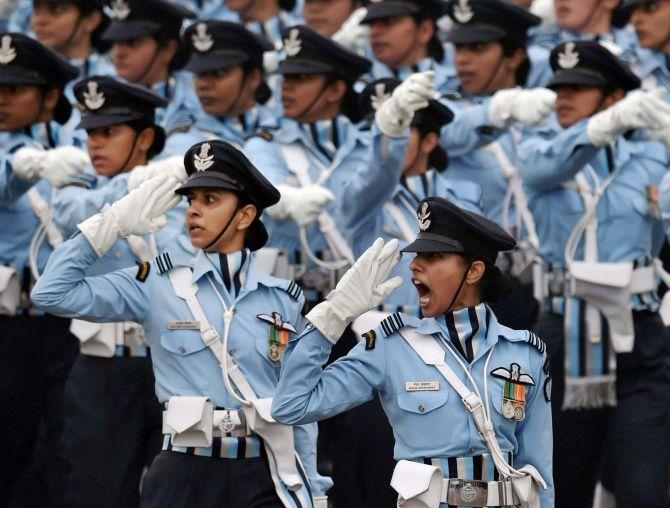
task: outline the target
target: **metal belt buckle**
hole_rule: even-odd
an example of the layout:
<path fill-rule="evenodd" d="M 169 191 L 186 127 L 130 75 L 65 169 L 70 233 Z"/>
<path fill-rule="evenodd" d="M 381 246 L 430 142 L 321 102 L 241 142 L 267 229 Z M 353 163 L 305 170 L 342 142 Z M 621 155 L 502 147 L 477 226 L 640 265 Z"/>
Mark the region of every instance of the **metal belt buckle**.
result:
<path fill-rule="evenodd" d="M 449 479 L 449 487 L 447 495 L 447 504 L 461 507 L 474 508 L 486 507 L 488 498 L 488 482 L 473 480 Z"/>

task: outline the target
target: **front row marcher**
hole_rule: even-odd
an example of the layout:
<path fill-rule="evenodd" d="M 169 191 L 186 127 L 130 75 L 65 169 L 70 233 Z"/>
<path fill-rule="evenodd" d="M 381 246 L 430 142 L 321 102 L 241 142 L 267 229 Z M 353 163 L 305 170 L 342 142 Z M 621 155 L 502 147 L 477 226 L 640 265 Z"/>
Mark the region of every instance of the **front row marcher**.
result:
<path fill-rule="evenodd" d="M 546 305 L 536 330 L 547 342 L 555 380 L 553 388 L 557 506 L 591 508 L 595 484 L 602 474 L 602 484 L 616 496 L 617 507 L 666 507 L 670 466 L 670 334 L 660 318 L 654 258 L 659 253 L 661 233 L 658 188 L 667 169 L 668 152 L 661 144 L 637 139 L 644 131 L 649 139 L 661 135 L 670 117 L 670 106 L 652 93 L 627 93 L 640 87 L 640 80 L 616 57 L 597 42 L 567 42 L 553 49 L 550 63 L 555 74 L 549 86 L 557 91 L 557 118 L 560 129 L 549 125 L 521 145 L 521 171 L 540 238 L 544 274 L 537 284 Z"/>
<path fill-rule="evenodd" d="M 163 416 L 164 445 L 142 483 L 142 505 L 147 507 L 186 506 L 312 507 L 326 502 L 323 495 L 332 483 L 316 473 L 316 425 L 288 427 L 271 421 L 270 405 L 289 338 L 304 327 L 302 291 L 292 282 L 267 276 L 257 268 L 252 252 L 264 246 L 268 235 L 259 217 L 261 212 L 278 201 L 279 193 L 233 146 L 217 140 L 193 145 L 184 158 L 189 180 L 182 188 L 174 176 L 152 178 L 112 205 L 78 225 L 80 231 L 55 251 L 33 293 L 36 304 L 57 314 L 92 321 L 133 321 L 142 325 L 151 348 L 158 400 L 167 406 Z M 176 193 L 187 196 L 190 204 L 186 216 L 189 236 L 198 253 L 185 264 L 165 252 L 151 263 L 92 277 L 85 274 L 121 237 L 150 235 L 166 223 L 163 215 L 180 201 Z"/>
<path fill-rule="evenodd" d="M 386 244 L 379 238 L 343 277 L 332 294 L 305 317 L 312 324 L 290 341 L 273 405 L 273 417 L 290 425 L 313 422 L 344 412 L 378 395 L 395 433 L 395 457 L 398 461 L 391 483 L 400 494 L 399 506 L 494 506 L 553 507 L 550 381 L 544 343 L 530 331 L 516 331 L 500 325 L 485 302 L 506 288 L 501 272 L 494 265 L 498 252 L 513 249 L 516 242 L 496 224 L 475 213 L 467 212 L 441 198 L 427 198 L 420 203 L 417 212 L 421 231 L 415 241 L 402 251 L 416 253 L 411 269 L 424 319 L 396 313 L 362 336 L 364 340 L 347 355 L 323 369 L 332 348 L 350 321 L 382 302 L 402 281 L 397 277 L 386 280 L 399 259 L 396 239 Z"/>

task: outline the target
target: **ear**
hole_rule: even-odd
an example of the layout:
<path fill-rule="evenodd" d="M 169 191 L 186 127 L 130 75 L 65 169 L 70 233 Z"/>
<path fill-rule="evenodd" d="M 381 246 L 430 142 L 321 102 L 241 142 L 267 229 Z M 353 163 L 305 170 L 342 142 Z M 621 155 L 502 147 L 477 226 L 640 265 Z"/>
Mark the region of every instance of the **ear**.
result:
<path fill-rule="evenodd" d="M 603 106 L 601 110 L 607 109 L 624 98 L 625 98 L 625 91 L 621 89 L 617 89 L 606 97 L 603 103 Z"/>
<path fill-rule="evenodd" d="M 421 149 L 422 153 L 426 154 L 430 154 L 436 147 L 439 143 L 439 138 L 437 134 L 433 132 L 430 132 L 422 139 L 421 144 Z"/>
<path fill-rule="evenodd" d="M 257 216 L 257 211 L 256 207 L 252 204 L 247 204 L 238 211 L 238 216 L 239 218 L 236 229 L 239 231 L 243 230 L 248 229 L 251 224 Z"/>
<path fill-rule="evenodd" d="M 141 131 L 139 135 L 136 143 L 136 147 L 139 152 L 144 155 L 148 153 L 155 140 L 155 132 L 152 128 L 148 127 Z"/>
<path fill-rule="evenodd" d="M 346 83 L 342 80 L 338 79 L 329 86 L 327 90 L 326 98 L 327 102 L 332 103 L 340 103 L 343 99 L 346 93 L 347 89 Z"/>
<path fill-rule="evenodd" d="M 620 3 L 621 3 L 620 0 L 601 0 L 600 5 L 600 7 L 609 13 L 613 13 Z"/>
<path fill-rule="evenodd" d="M 172 60 L 176 54 L 178 47 L 178 43 L 175 39 L 170 39 L 161 49 L 160 53 L 161 55 L 161 60 L 164 65 L 169 65 Z"/>
<path fill-rule="evenodd" d="M 42 112 L 48 111 L 53 112 L 55 109 L 61 94 L 59 90 L 55 88 L 51 88 L 44 94 L 42 104 Z"/>
<path fill-rule="evenodd" d="M 517 48 L 512 56 L 506 57 L 508 63 L 508 67 L 512 70 L 516 71 L 520 67 L 527 55 L 524 49 L 520 48 Z"/>
<path fill-rule="evenodd" d="M 81 25 L 84 31 L 88 34 L 93 33 L 99 26 L 102 21 L 102 15 L 100 11 L 96 10 L 91 12 L 86 16 L 82 18 Z"/>
<path fill-rule="evenodd" d="M 466 277 L 466 283 L 469 285 L 473 285 L 478 283 L 483 277 L 486 269 L 485 264 L 483 261 L 478 260 L 473 262 L 468 273 Z"/>
<path fill-rule="evenodd" d="M 259 87 L 261 83 L 262 78 L 260 69 L 255 69 L 249 73 L 247 77 L 248 86 L 255 92 Z"/>
<path fill-rule="evenodd" d="M 435 26 L 433 20 L 424 19 L 419 22 L 418 27 L 418 43 L 423 46 L 429 43 L 432 38 L 435 34 Z"/>

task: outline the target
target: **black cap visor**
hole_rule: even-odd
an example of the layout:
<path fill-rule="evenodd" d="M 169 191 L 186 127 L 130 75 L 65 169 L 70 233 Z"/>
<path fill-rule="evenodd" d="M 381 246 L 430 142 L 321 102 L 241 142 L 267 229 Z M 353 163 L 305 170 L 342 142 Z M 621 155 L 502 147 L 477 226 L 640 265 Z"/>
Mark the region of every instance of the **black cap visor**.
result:
<path fill-rule="evenodd" d="M 582 68 L 573 68 L 575 69 L 558 70 L 550 82 L 548 83 L 547 88 L 554 90 L 564 86 L 573 86 L 596 87 L 602 88 L 610 84 L 614 85 L 615 83 L 608 81 L 605 77 L 598 73 L 588 69 Z"/>
<path fill-rule="evenodd" d="M 279 70 L 282 75 L 301 74 L 331 74 L 336 72 L 336 70 L 327 64 L 311 60 L 296 58 L 291 58 L 281 61 L 279 64 Z"/>
<path fill-rule="evenodd" d="M 482 24 L 473 24 L 471 25 L 459 25 L 448 31 L 446 35 L 445 40 L 454 44 L 467 44 L 496 41 L 504 38 L 508 35 L 506 31 L 499 27 Z"/>
<path fill-rule="evenodd" d="M 467 251 L 461 243 L 454 239 L 433 233 L 421 232 L 414 241 L 401 250 L 401 252 L 412 252 L 416 253 L 437 252 L 443 252 L 462 253 Z"/>
<path fill-rule="evenodd" d="M 130 40 L 146 36 L 151 36 L 159 32 L 162 28 L 161 24 L 142 21 L 114 21 L 102 35 L 102 40 L 113 41 L 113 42 Z"/>
<path fill-rule="evenodd" d="M 372 3 L 367 6 L 367 13 L 361 22 L 361 24 L 369 24 L 376 20 L 399 16 L 411 16 L 419 12 L 419 7 L 415 4 L 398 1 L 389 0 L 376 3 Z"/>
<path fill-rule="evenodd" d="M 204 171 L 193 174 L 188 181 L 175 191 L 176 194 L 183 195 L 187 194 L 190 189 L 199 188 L 204 188 L 228 190 L 239 193 L 243 191 L 244 187 L 229 177 L 221 173 L 213 171 Z"/>
<path fill-rule="evenodd" d="M 185 68 L 188 71 L 195 73 L 202 73 L 228 69 L 240 65 L 249 59 L 248 54 L 241 51 L 217 51 L 211 53 L 203 54 L 193 53 L 188 63 Z"/>
<path fill-rule="evenodd" d="M 33 85 L 46 85 L 47 81 L 36 71 L 15 66 L 5 66 L 0 74 L 0 84 Z"/>
<path fill-rule="evenodd" d="M 103 113 L 99 114 L 89 113 L 84 113 L 80 122 L 76 127 L 76 129 L 92 129 L 111 126 L 126 123 L 144 118 L 144 115 L 137 113 L 133 114 L 129 113 L 120 113 L 116 114 L 110 113 Z"/>

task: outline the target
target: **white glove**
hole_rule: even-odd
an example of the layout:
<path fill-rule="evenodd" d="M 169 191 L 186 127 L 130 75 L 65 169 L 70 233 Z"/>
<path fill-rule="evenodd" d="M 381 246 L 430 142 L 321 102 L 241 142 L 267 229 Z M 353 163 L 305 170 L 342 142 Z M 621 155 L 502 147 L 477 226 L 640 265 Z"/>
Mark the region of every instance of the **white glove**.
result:
<path fill-rule="evenodd" d="M 12 168 L 17 177 L 31 182 L 41 178 L 47 179 L 56 187 L 61 187 L 67 183 L 77 174 L 82 172 L 87 166 L 91 164 L 89 156 L 83 150 L 70 146 L 66 146 L 47 150 L 42 150 L 30 147 L 23 147 L 16 152 L 12 161 Z"/>
<path fill-rule="evenodd" d="M 666 91 L 660 87 L 650 92 L 640 92 L 631 94 L 611 107 L 592 116 L 587 123 L 587 135 L 592 144 L 596 146 L 605 146 L 613 143 L 621 136 L 631 129 L 646 129 L 651 139 L 658 139 L 663 137 L 663 130 L 668 128 L 670 113 L 670 104 L 661 99 Z"/>
<path fill-rule="evenodd" d="M 392 137 L 402 137 L 408 130 L 412 119 L 415 112 L 428 106 L 428 101 L 439 97 L 434 88 L 435 71 L 426 71 L 411 75 L 396 88 L 390 98 L 384 102 L 375 114 L 375 120 L 380 130 L 385 134 Z"/>
<path fill-rule="evenodd" d="M 348 325 L 357 317 L 382 303 L 396 289 L 402 284 L 403 279 L 397 276 L 387 280 L 388 276 L 400 260 L 401 255 L 398 251 L 398 240 L 394 239 L 385 244 L 382 238 L 378 238 L 371 247 L 366 250 L 356 262 L 342 277 L 335 288 L 327 297 L 325 301 L 319 304 L 305 316 L 333 345 L 337 342 Z"/>
<path fill-rule="evenodd" d="M 167 224 L 166 213 L 180 202 L 181 198 L 173 192 L 180 186 L 180 181 L 171 175 L 170 177 L 159 177 L 149 180 L 110 206 L 106 204 L 101 212 L 80 223 L 77 227 L 87 239 L 99 257 L 103 257 L 120 237 L 126 238 L 132 235 L 142 236 L 156 232 Z"/>
<path fill-rule="evenodd" d="M 263 68 L 266 74 L 269 75 L 274 73 L 277 71 L 279 64 L 279 51 L 265 51 L 263 54 Z"/>
<path fill-rule="evenodd" d="M 314 185 L 300 188 L 283 185 L 276 186 L 281 193 L 281 198 L 279 202 L 266 210 L 270 217 L 277 220 L 285 220 L 289 219 L 295 221 L 299 226 L 304 227 L 311 225 L 330 202 L 334 201 L 335 197 L 330 190 L 320 186 Z"/>
<path fill-rule="evenodd" d="M 362 51 L 369 39 L 369 34 L 370 30 L 368 25 L 360 24 L 367 14 L 367 8 L 361 7 L 352 12 L 348 19 L 342 25 L 338 31 L 332 35 L 331 39 L 353 52 L 358 53 Z"/>
<path fill-rule="evenodd" d="M 556 93 L 548 89 L 542 88 L 537 88 L 525 90 L 517 88 L 498 91 L 491 97 L 488 110 L 489 117 L 493 125 L 498 128 L 504 128 L 518 121 L 529 126 L 534 126 L 546 120 L 553 111 L 556 97 Z"/>
<path fill-rule="evenodd" d="M 128 180 L 128 190 L 131 191 L 137 188 L 143 183 L 156 177 L 161 176 L 165 177 L 172 176 L 182 182 L 187 179 L 187 174 L 184 166 L 183 157 L 174 156 L 165 159 L 151 162 L 146 165 L 137 166 L 129 173 Z"/>

